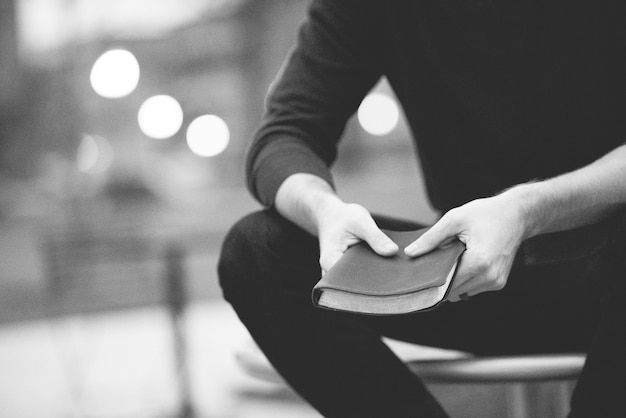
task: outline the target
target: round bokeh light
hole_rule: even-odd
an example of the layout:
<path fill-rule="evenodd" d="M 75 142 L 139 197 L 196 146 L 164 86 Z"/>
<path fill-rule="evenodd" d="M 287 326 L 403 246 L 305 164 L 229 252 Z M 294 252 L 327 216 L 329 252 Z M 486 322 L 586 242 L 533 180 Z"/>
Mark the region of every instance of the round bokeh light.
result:
<path fill-rule="evenodd" d="M 111 144 L 104 138 L 100 136 L 83 134 L 76 155 L 76 163 L 79 170 L 84 173 L 91 174 L 99 174 L 108 170 L 112 163 L 113 159 L 113 150 Z"/>
<path fill-rule="evenodd" d="M 140 75 L 140 68 L 137 60 L 131 52 L 121 49 L 113 49 L 102 54 L 95 62 L 92 68 L 90 76 L 91 84 L 96 93 L 105 98 L 119 98 L 124 97 L 132 93 L 137 86 Z"/>
<path fill-rule="evenodd" d="M 230 140 L 230 132 L 228 126 L 224 120 L 215 115 L 203 115 L 193 120 L 188 127 L 186 137 L 188 145 L 192 152 L 199 156 L 206 157 L 216 156 L 224 151 L 228 145 Z"/>
<path fill-rule="evenodd" d="M 164 139 L 169 138 L 176 134 L 181 128 L 183 121 L 183 112 L 179 103 L 173 97 L 166 95 L 158 95 L 148 98 L 141 106 L 138 113 L 138 121 L 140 128 L 145 135 L 151 138 L 158 139 Z"/>
<path fill-rule="evenodd" d="M 357 114 L 358 120 L 363 129 L 371 135 L 382 136 L 391 132 L 397 126 L 399 119 L 399 110 L 395 100 L 383 93 L 372 93 L 365 97 L 360 106 Z"/>

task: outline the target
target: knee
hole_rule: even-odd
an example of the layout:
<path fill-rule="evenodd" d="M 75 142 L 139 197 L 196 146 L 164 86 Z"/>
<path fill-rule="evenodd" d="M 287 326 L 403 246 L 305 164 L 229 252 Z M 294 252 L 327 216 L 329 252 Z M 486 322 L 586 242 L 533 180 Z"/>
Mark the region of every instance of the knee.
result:
<path fill-rule="evenodd" d="M 264 216 L 263 212 L 255 212 L 241 219 L 232 226 L 227 233 L 222 243 L 218 266 L 218 270 L 220 271 L 234 264 L 235 265 L 241 262 L 248 253 L 254 252 L 254 247 L 260 243 L 258 230 L 261 225 Z"/>
<path fill-rule="evenodd" d="M 317 262 L 317 240 L 273 211 L 265 210 L 248 215 L 237 222 L 228 232 L 223 242 L 218 263 L 218 277 L 225 297 L 230 300 L 233 295 L 245 293 L 249 295 L 258 294 L 261 287 L 284 276 L 283 272 L 287 264 L 304 262 L 313 256 L 313 260 Z"/>
<path fill-rule="evenodd" d="M 250 260 L 256 258 L 255 255 L 262 243 L 262 233 L 258 230 L 262 228 L 267 216 L 264 212 L 255 212 L 241 219 L 230 228 L 223 241 L 218 262 L 218 276 L 220 284 L 225 295 L 233 289 L 245 289 L 250 287 L 241 282 L 250 276 L 242 272 L 243 269 L 254 269 L 250 264 Z"/>
<path fill-rule="evenodd" d="M 260 258 L 265 258 L 267 251 L 275 251 L 283 243 L 290 240 L 287 237 L 288 221 L 273 212 L 267 211 L 258 211 L 250 214 L 241 219 L 232 226 L 223 240 L 218 267 L 220 271 L 235 267 L 244 265 L 249 266 Z"/>

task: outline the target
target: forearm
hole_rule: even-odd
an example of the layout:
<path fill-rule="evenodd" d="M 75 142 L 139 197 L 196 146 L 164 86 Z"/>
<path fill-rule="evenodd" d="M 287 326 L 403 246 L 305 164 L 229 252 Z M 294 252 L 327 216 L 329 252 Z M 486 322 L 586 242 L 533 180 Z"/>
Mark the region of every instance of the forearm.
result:
<path fill-rule="evenodd" d="M 626 145 L 623 145 L 591 164 L 575 171 L 547 180 L 519 185 L 504 192 L 501 196 L 512 199 L 521 209 L 526 239 L 540 234 L 580 227 L 603 219 L 626 207 Z"/>
<path fill-rule="evenodd" d="M 310 174 L 302 173 L 298 173 L 290 176 L 283 182 L 276 193 L 275 202 L 275 207 L 281 215 L 290 220 L 313 235 L 318 235 L 319 224 L 321 219 L 333 205 L 341 204 L 342 202 L 337 196 L 329 183 L 320 177 Z"/>
<path fill-rule="evenodd" d="M 252 194 L 266 207 L 273 206 L 278 188 L 292 175 L 299 173 L 309 173 L 322 178 L 332 185 L 332 177 L 329 170 L 337 155 L 337 146 L 348 119 L 354 114 L 363 98 L 382 76 L 382 57 L 387 56 L 384 38 L 376 28 L 378 2 L 315 0 L 312 4 L 306 21 L 300 30 L 298 41 L 269 92 L 264 117 L 248 151 L 246 163 L 247 183 Z"/>
<path fill-rule="evenodd" d="M 580 169 L 551 179 L 518 185 L 490 198 L 476 199 L 449 211 L 432 227 L 417 240 L 404 250 L 407 255 L 415 257 L 431 251 L 452 237 L 456 237 L 466 244 L 466 249 L 458 269 L 455 284 L 448 298 L 455 301 L 487 291 L 500 290 L 505 286 L 519 247 L 524 240 L 541 234 L 575 228 L 596 222 L 626 208 L 626 144 L 596 161 Z"/>

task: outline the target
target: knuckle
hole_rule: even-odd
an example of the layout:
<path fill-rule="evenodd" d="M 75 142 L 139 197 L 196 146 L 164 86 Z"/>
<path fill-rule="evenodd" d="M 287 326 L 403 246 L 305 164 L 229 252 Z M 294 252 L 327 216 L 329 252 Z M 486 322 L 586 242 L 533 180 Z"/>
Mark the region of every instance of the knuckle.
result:
<path fill-rule="evenodd" d="M 491 267 L 490 259 L 486 254 L 482 253 L 478 253 L 474 255 L 473 265 L 475 269 L 478 273 L 482 273 L 487 276 Z"/>
<path fill-rule="evenodd" d="M 454 225 L 459 223 L 463 220 L 465 216 L 466 208 L 463 206 L 459 207 L 456 207 L 449 210 L 442 218 L 446 218 L 446 222 L 449 222 Z"/>
<path fill-rule="evenodd" d="M 441 218 L 439 222 L 455 224 L 459 217 L 459 208 L 453 208 L 446 212 Z"/>
<path fill-rule="evenodd" d="M 480 273 L 482 283 L 487 287 L 491 289 L 495 288 L 498 278 L 496 274 L 495 275 L 493 269 L 488 266 L 484 267 Z"/>
<path fill-rule="evenodd" d="M 444 217 L 452 218 L 457 216 L 460 210 L 460 207 L 454 207 L 447 211 L 444 215 Z"/>
<path fill-rule="evenodd" d="M 499 290 L 503 289 L 505 287 L 506 283 L 506 279 L 502 276 L 501 276 L 497 278 L 495 284 L 496 282 L 496 289 Z"/>
<path fill-rule="evenodd" d="M 489 274 L 489 278 L 490 288 L 494 290 L 500 290 L 504 288 L 506 284 L 506 279 L 502 276 L 493 272 Z"/>

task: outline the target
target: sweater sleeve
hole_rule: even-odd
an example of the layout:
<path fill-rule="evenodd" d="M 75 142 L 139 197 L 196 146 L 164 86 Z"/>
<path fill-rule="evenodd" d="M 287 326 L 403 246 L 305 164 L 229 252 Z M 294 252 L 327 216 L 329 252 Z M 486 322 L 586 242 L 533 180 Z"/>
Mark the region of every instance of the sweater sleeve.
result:
<path fill-rule="evenodd" d="M 381 76 L 382 31 L 376 29 L 380 24 L 379 2 L 367 0 L 315 0 L 310 7 L 307 19 L 300 30 L 298 41 L 268 93 L 265 113 L 261 124 L 255 133 L 247 154 L 246 165 L 246 177 L 249 190 L 264 206 L 272 206 L 278 188 L 286 178 L 295 173 L 310 173 L 321 177 L 333 184 L 330 167 L 336 158 L 338 142 L 343 132 L 347 120 L 356 110 L 361 100 Z"/>

